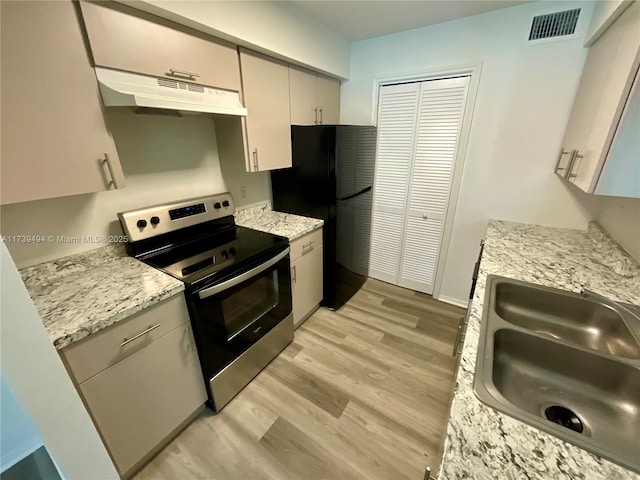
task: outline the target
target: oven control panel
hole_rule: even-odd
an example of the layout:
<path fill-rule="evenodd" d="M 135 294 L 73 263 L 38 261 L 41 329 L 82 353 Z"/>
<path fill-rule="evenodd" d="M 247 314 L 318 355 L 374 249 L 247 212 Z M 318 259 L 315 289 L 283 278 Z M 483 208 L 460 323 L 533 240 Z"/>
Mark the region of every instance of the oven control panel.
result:
<path fill-rule="evenodd" d="M 171 210 L 169 210 L 169 215 L 171 220 L 175 220 L 198 214 L 205 213 L 206 209 L 204 202 L 196 204 Z"/>
<path fill-rule="evenodd" d="M 198 198 L 194 198 L 162 205 L 157 205 L 141 209 L 118 213 L 118 217 L 122 226 L 124 234 L 128 236 L 130 243 L 150 238 L 184 228 L 235 214 L 235 207 L 231 193 L 227 192 L 221 194 Z"/>

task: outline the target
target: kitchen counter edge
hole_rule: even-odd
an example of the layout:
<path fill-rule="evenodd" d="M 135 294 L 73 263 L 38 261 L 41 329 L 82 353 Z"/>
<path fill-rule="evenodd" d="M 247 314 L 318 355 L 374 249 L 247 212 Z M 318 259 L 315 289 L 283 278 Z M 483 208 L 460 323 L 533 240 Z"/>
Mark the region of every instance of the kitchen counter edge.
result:
<path fill-rule="evenodd" d="M 291 214 L 272 210 L 269 201 L 258 206 L 242 209 L 236 212 L 235 219 L 237 225 L 285 237 L 293 241 L 323 226 L 325 222 L 320 219 Z"/>
<path fill-rule="evenodd" d="M 18 270 L 55 348 L 59 350 L 126 319 L 183 291 L 183 283 L 127 255 L 123 244 L 113 244 Z"/>

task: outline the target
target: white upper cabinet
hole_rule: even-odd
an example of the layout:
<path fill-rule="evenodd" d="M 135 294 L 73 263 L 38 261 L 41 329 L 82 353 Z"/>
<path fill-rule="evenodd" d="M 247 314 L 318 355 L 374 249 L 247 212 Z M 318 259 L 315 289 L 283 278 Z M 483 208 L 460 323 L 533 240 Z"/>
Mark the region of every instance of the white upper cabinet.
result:
<path fill-rule="evenodd" d="M 80 3 L 95 65 L 121 70 L 184 81 L 240 92 L 240 74 L 236 46 L 188 29 L 163 19 L 115 2 L 84 2 Z"/>
<path fill-rule="evenodd" d="M 640 76 L 636 75 L 634 85 L 624 111 L 610 150 L 596 186 L 595 193 L 599 195 L 607 195 L 640 198 Z"/>
<path fill-rule="evenodd" d="M 339 80 L 319 75 L 313 72 L 289 65 L 290 96 L 291 108 L 291 125 L 324 125 L 339 124 L 340 94 L 340 84 Z"/>
<path fill-rule="evenodd" d="M 291 109 L 291 125 L 313 125 L 317 124 L 316 75 L 312 72 L 289 66 L 290 97 Z"/>
<path fill-rule="evenodd" d="M 637 76 L 640 62 L 640 2 L 634 2 L 598 39 L 590 48 L 583 73 L 574 102 L 555 172 L 588 193 L 601 193 L 597 187 L 602 172 L 609 160 L 610 153 L 616 149 L 612 147 L 615 137 L 623 141 L 626 137 L 617 134 L 623 117 L 633 118 L 633 114 L 624 112 L 634 106 L 629 100 L 632 87 Z M 607 195 L 624 195 L 623 191 L 618 192 L 610 184 Z M 640 161 L 637 156 L 631 163 Z"/>
<path fill-rule="evenodd" d="M 6 204 L 107 190 L 124 186 L 124 177 L 114 142 L 104 120 L 98 85 L 86 51 L 80 22 L 72 1 L 38 2 L 0 2 L 1 14 L 1 49 L 2 83 L 1 203 Z"/>
<path fill-rule="evenodd" d="M 317 75 L 317 100 L 319 119 L 319 124 L 324 124 L 329 125 L 334 124 L 338 124 L 340 120 L 340 81 L 336 79 L 327 77 L 321 75 Z"/>
<path fill-rule="evenodd" d="M 247 153 L 246 166 L 248 172 L 264 171 L 292 167 L 289 95 L 289 79 L 287 65 L 278 61 L 251 51 L 240 49 L 240 60 L 242 72 L 243 90 L 243 95 L 248 112 L 248 116 L 243 120 L 245 127 Z"/>

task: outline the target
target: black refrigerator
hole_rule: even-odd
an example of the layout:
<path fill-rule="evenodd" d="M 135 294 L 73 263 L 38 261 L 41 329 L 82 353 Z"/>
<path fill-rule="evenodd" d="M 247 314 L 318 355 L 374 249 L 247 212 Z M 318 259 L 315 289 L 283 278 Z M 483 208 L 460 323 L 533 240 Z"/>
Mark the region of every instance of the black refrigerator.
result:
<path fill-rule="evenodd" d="M 291 126 L 292 154 L 292 168 L 272 171 L 273 210 L 317 218 L 324 220 L 323 241 L 324 283 L 323 288 L 324 296 L 322 305 L 332 309 L 338 309 L 362 286 L 368 274 L 372 207 L 372 190 L 375 166 L 376 128 L 372 126 L 328 125 L 313 126 Z"/>

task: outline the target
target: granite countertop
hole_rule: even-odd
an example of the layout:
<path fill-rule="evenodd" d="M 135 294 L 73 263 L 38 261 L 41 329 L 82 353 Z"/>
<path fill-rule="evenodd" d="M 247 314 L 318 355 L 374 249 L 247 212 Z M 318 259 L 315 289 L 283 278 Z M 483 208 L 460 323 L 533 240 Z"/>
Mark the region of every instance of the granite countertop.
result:
<path fill-rule="evenodd" d="M 269 202 L 259 206 L 243 209 L 236 212 L 235 217 L 236 224 L 242 226 L 286 237 L 292 241 L 323 226 L 323 220 L 308 217 L 273 211 Z"/>
<path fill-rule="evenodd" d="M 447 431 L 440 480 L 469 479 L 503 479 L 554 480 L 585 479 L 593 480 L 640 479 L 639 475 L 488 407 L 477 399 L 473 391 L 474 373 L 487 275 L 494 274 L 576 292 L 585 287 L 615 300 L 640 305 L 640 266 L 596 224 L 592 223 L 587 231 L 554 228 L 500 221 L 491 221 L 488 226 L 478 281 L 473 300 Z"/>
<path fill-rule="evenodd" d="M 61 349 L 92 334 L 97 332 L 184 290 L 183 283 L 127 255 L 123 244 L 115 244 L 21 269 L 21 276 L 55 347 Z"/>

